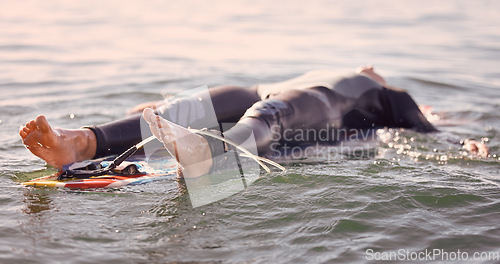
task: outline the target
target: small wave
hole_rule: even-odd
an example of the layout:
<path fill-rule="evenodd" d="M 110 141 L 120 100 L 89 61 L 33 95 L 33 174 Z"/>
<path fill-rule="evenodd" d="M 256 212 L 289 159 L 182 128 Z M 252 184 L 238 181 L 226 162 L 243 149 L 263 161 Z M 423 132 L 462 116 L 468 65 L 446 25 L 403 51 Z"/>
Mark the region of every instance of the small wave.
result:
<path fill-rule="evenodd" d="M 0 83 L 0 88 L 4 87 L 11 88 L 16 88 L 35 87 L 56 86 L 65 86 L 72 85 L 78 82 L 73 81 L 71 82 L 56 81 L 40 81 L 36 82 L 14 82 Z"/>
<path fill-rule="evenodd" d="M 442 82 L 440 82 L 432 80 L 428 80 L 414 77 L 410 77 L 409 79 L 418 83 L 428 86 L 432 86 L 438 88 L 445 88 L 455 90 L 463 91 L 467 91 L 469 90 L 465 87 L 460 86 Z"/>
<path fill-rule="evenodd" d="M 62 50 L 63 49 L 45 45 L 36 45 L 16 44 L 8 44 L 6 45 L 0 45 L 0 51 L 5 51 L 14 52 L 19 51 L 17 52 L 30 51 L 36 51 L 51 52 L 58 53 L 62 51 Z"/>

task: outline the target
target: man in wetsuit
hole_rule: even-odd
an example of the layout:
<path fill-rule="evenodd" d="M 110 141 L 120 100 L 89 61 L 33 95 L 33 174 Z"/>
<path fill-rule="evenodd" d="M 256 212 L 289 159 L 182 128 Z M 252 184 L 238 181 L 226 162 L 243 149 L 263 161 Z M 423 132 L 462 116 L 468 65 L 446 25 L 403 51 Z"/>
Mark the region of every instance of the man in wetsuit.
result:
<path fill-rule="evenodd" d="M 316 131 L 327 128 L 340 129 L 340 128 L 363 129 L 378 127 L 397 127 L 414 129 L 420 132 L 430 132 L 437 131 L 428 121 L 408 94 L 401 90 L 387 87 L 385 80 L 370 67 L 362 67 L 355 74 L 347 77 L 339 76 L 330 71 L 314 71 L 284 82 L 258 85 L 251 88 L 227 86 L 210 89 L 210 97 L 218 122 L 237 122 L 235 126 L 224 132 L 224 137 L 239 144 L 244 144 L 250 135 L 254 136 L 258 153 L 262 155 L 270 151 L 271 146 L 297 142 L 283 142 L 283 138 L 294 138 L 286 135 L 305 129 Z M 58 168 L 68 163 L 120 153 L 135 144 L 141 141 L 140 116 L 138 115 L 106 124 L 74 130 L 60 129 L 52 129 L 43 115 L 29 122 L 20 131 L 23 142 L 31 152 Z M 152 132 L 165 146 L 171 153 L 175 152 L 181 165 L 197 164 L 184 175 L 198 176 L 208 172 L 213 165 L 212 158 L 224 152 L 228 146 L 193 133 L 185 128 L 200 119 L 204 119 L 204 106 L 196 103 L 195 97 L 172 103 L 163 107 L 164 112 L 169 113 L 187 106 L 194 115 L 169 121 L 159 117 L 152 109 L 146 109 L 143 115 Z M 478 142 L 469 141 L 466 147 L 483 155 L 487 155 L 487 148 Z"/>

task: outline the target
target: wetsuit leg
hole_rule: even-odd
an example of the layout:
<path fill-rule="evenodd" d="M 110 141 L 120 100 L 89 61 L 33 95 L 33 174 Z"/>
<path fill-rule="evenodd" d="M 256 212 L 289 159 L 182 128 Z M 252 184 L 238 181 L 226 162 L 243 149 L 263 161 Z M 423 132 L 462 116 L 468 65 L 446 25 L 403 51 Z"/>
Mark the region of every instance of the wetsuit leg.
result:
<path fill-rule="evenodd" d="M 341 124 L 341 110 L 345 105 L 349 103 L 349 100 L 327 88 L 323 87 L 313 87 L 313 88 L 302 90 L 293 90 L 285 91 L 271 98 L 256 103 L 248 110 L 234 127 L 224 133 L 225 137 L 245 147 L 245 143 L 253 132 L 258 153 L 262 155 L 276 149 L 278 145 L 285 143 L 296 144 L 318 140 L 317 133 L 319 129 L 330 128 L 340 128 Z"/>
<path fill-rule="evenodd" d="M 94 158 L 104 157 L 110 155 L 120 154 L 132 146 L 138 143 L 149 135 L 143 135 L 142 132 L 149 132 L 148 127 L 141 129 L 141 122 L 143 126 L 146 123 L 141 121 L 142 115 L 139 114 L 105 124 L 96 126 L 92 126 L 86 127 L 93 131 L 96 136 L 97 142 L 97 150 Z M 246 88 L 235 86 L 222 86 L 209 89 L 210 96 L 215 112 L 216 117 L 219 122 L 236 122 L 244 113 L 248 108 L 260 99 L 257 94 L 255 88 Z M 187 117 L 177 121 L 182 125 L 189 126 L 190 124 L 195 123 L 200 119 L 204 118 L 203 114 L 204 112 L 203 105 L 196 104 L 198 98 L 186 98 L 184 101 L 180 100 L 171 105 L 167 105 L 164 111 L 169 112 L 170 110 L 184 113 L 188 112 L 192 113 L 198 111 L 199 115 L 185 123 Z"/>
<path fill-rule="evenodd" d="M 132 146 L 138 143 L 142 140 L 141 129 L 141 115 L 137 114 L 132 116 L 108 123 L 96 126 L 91 126 L 85 127 L 92 130 L 96 136 L 97 144 L 96 152 L 94 158 L 98 158 L 121 153 L 125 151 Z"/>
<path fill-rule="evenodd" d="M 240 87 L 236 86 L 223 86 L 221 87 L 217 87 L 209 90 L 210 95 L 215 112 L 218 122 L 237 122 L 250 107 L 255 103 L 261 100 L 257 93 L 257 87 L 245 88 Z"/>
<path fill-rule="evenodd" d="M 225 137 L 247 148 L 252 147 L 244 144 L 253 133 L 259 155 L 268 154 L 285 144 L 291 146 L 307 142 L 320 141 L 335 141 L 339 128 L 352 129 L 367 129 L 384 126 L 413 128 L 420 132 L 426 132 L 437 131 L 425 118 L 414 101 L 406 92 L 384 88 L 368 89 L 356 99 L 349 98 L 325 87 L 314 87 L 309 89 L 284 91 L 274 97 L 256 103 L 246 112 L 236 126 L 224 133 Z M 327 129 L 332 137 L 322 140 L 320 130 Z"/>

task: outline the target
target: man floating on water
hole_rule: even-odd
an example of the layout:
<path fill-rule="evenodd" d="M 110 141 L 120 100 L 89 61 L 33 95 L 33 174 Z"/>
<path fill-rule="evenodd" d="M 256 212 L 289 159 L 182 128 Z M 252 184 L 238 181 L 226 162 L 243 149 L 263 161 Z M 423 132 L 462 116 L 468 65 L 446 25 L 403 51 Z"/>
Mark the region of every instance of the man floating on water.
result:
<path fill-rule="evenodd" d="M 405 91 L 388 86 L 383 77 L 376 73 L 372 67 L 361 67 L 353 74 L 346 76 L 339 76 L 333 71 L 313 71 L 284 82 L 257 85 L 249 88 L 233 86 L 222 86 L 208 90 L 218 123 L 237 122 L 234 126 L 223 133 L 224 138 L 243 146 L 249 137 L 253 137 L 259 155 L 266 155 L 272 150 L 272 146 L 288 144 L 300 144 L 306 142 L 295 142 L 293 135 L 299 131 L 318 131 L 322 129 L 370 129 L 383 127 L 406 128 L 425 133 L 432 133 L 438 131 L 426 118 L 415 102 Z M 119 154 L 142 140 L 140 124 L 141 115 L 137 114 L 111 123 L 77 129 L 52 128 L 45 117 L 41 115 L 26 124 L 19 132 L 24 144 L 32 153 L 58 169 L 69 163 Z M 189 168 L 184 174 L 194 178 L 207 173 L 215 166 L 213 158 L 227 151 L 228 145 L 199 134 L 186 128 L 206 117 L 203 103 L 194 96 L 161 107 L 165 113 L 173 112 L 177 109 L 189 109 L 189 114 L 172 122 L 163 118 L 150 108 L 145 109 L 142 116 L 149 125 L 151 131 L 164 145 L 170 153 L 175 153 L 176 158 L 183 168 Z M 488 156 L 488 150 L 485 145 L 474 140 L 464 140 L 463 144 L 465 149 L 482 157 Z"/>

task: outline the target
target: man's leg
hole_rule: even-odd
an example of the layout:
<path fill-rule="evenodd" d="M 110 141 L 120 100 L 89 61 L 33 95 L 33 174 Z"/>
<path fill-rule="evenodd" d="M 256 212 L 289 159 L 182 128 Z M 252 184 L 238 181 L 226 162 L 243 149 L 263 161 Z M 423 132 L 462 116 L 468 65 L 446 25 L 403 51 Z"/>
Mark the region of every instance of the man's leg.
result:
<path fill-rule="evenodd" d="M 140 123 L 141 115 L 136 115 L 101 125 L 78 129 L 70 129 L 52 128 L 49 124 L 44 116 L 40 116 L 29 122 L 21 129 L 19 133 L 26 147 L 35 155 L 46 161 L 49 164 L 57 168 L 62 168 L 63 165 L 78 161 L 121 153 L 133 145 L 138 143 L 143 139 L 141 134 Z M 233 86 L 225 86 L 223 87 L 217 87 L 209 90 L 216 114 L 222 121 L 227 122 L 239 119 L 247 108 L 260 99 L 257 95 L 255 89 L 250 89 Z M 167 106 L 166 111 L 170 110 Z"/>
<path fill-rule="evenodd" d="M 272 148 L 272 144 L 286 142 L 289 137 L 292 144 L 301 143 L 295 141 L 297 133 L 317 133 L 321 129 L 330 126 L 335 127 L 341 119 L 340 110 L 337 106 L 342 104 L 343 97 L 337 95 L 327 88 L 321 87 L 317 87 L 305 90 L 292 90 L 281 94 L 273 98 L 256 103 L 251 107 L 234 127 L 224 133 L 224 137 L 246 148 L 253 147 L 244 145 L 249 142 L 256 142 L 259 154 L 267 153 Z M 175 157 L 184 168 L 190 168 L 189 173 L 185 173 L 185 177 L 196 177 L 208 172 L 214 163 L 212 159 L 225 152 L 224 144 L 199 135 L 194 132 L 168 121 L 157 115 L 150 109 L 146 109 L 143 114 L 145 119 L 148 123 L 152 132 Z M 304 141 L 308 141 L 309 135 L 305 135 Z M 247 140 L 253 135 L 256 140 Z"/>
<path fill-rule="evenodd" d="M 235 86 L 223 86 L 213 88 L 208 90 L 211 102 L 207 104 L 201 102 L 196 94 L 173 102 L 161 107 L 157 112 L 162 112 L 161 116 L 170 121 L 183 127 L 188 127 L 199 128 L 195 126 L 200 120 L 209 119 L 213 119 L 214 125 L 218 125 L 217 122 L 236 122 L 250 106 L 260 99 L 257 95 L 256 90 Z M 97 126 L 89 127 L 95 134 L 97 139 L 97 150 L 94 158 L 102 157 L 122 153 L 151 134 L 143 135 L 142 132 L 149 132 L 141 129 L 141 115 L 136 115 L 116 121 L 110 123 Z M 215 117 L 208 116 L 210 112 L 215 112 Z M 215 109 L 204 109 L 208 107 L 212 107 Z"/>
<path fill-rule="evenodd" d="M 350 100 L 333 92 L 329 89 L 324 87 L 313 87 L 313 88 L 302 90 L 292 90 L 283 92 L 269 99 L 258 102 L 251 107 L 234 127 L 224 133 L 224 137 L 231 140 L 236 143 L 243 144 L 251 133 L 253 133 L 259 154 L 263 155 L 274 149 L 281 144 L 295 145 L 307 142 L 317 141 L 320 129 L 331 128 L 341 128 L 342 113 L 342 109 L 350 103 Z"/>

